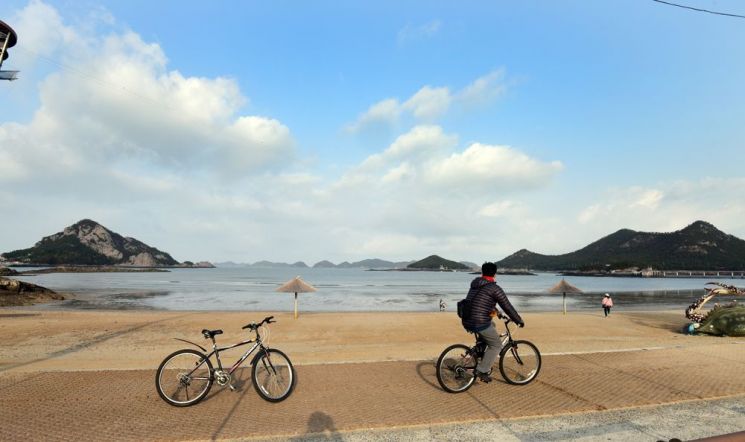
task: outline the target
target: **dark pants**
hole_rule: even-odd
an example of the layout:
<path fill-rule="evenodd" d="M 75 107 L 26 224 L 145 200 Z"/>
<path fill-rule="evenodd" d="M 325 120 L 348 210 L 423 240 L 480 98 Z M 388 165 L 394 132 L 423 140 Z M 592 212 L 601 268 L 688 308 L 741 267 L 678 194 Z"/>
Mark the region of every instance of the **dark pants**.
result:
<path fill-rule="evenodd" d="M 610 313 L 611 307 L 607 307 L 605 306 L 603 307 L 606 318 Z"/>

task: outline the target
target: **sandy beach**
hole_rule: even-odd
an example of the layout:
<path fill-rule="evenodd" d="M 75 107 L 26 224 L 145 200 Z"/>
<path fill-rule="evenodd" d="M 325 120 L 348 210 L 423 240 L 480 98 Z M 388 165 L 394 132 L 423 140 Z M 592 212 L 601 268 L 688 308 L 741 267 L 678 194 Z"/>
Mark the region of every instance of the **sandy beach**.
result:
<path fill-rule="evenodd" d="M 0 344 L 0 369 L 6 372 L 19 371 L 142 369 L 156 368 L 165 355 L 186 345 L 172 338 L 187 339 L 204 346 L 208 343 L 199 333 L 203 328 L 222 329 L 225 334 L 218 336 L 218 343 L 224 345 L 238 342 L 248 336 L 241 326 L 273 314 L 278 323 L 271 325 L 270 344 L 290 354 L 295 365 L 333 363 L 425 360 L 435 357 L 450 343 L 470 343 L 473 338 L 462 329 L 459 318 L 452 312 L 418 313 L 302 313 L 296 321 L 290 313 L 246 312 L 96 311 L 51 311 L 10 309 L 0 311 L 0 332 L 5 339 Z M 722 338 L 685 336 L 679 332 L 686 322 L 682 312 L 616 313 L 605 319 L 600 311 L 592 313 L 527 313 L 523 315 L 527 325 L 515 335 L 535 342 L 544 354 L 612 351 L 690 345 L 705 345 L 710 342 L 722 342 Z M 241 349 L 225 354 L 230 358 L 240 354 Z"/>
<path fill-rule="evenodd" d="M 745 338 L 687 336 L 679 332 L 686 321 L 681 312 L 614 312 L 606 319 L 601 311 L 576 313 L 525 313 L 526 328 L 516 331 L 517 337 L 533 341 L 541 350 L 545 361 L 539 378 L 527 387 L 512 387 L 500 381 L 474 386 L 467 394 L 453 395 L 441 391 L 434 376 L 433 361 L 448 344 L 472 342 L 454 313 L 303 313 L 295 320 L 290 313 L 273 314 L 278 322 L 271 327 L 270 345 L 286 352 L 296 366 L 299 381 L 293 396 L 278 405 L 262 401 L 251 387 L 247 370 L 238 371 L 240 390 L 235 393 L 215 387 L 204 402 L 184 410 L 170 407 L 158 398 L 153 383 L 155 369 L 166 355 L 187 345 L 172 338 L 188 339 L 205 346 L 201 328 L 219 328 L 224 330 L 217 343 L 227 345 L 247 336 L 240 326 L 270 314 L 263 312 L 80 311 L 49 311 L 21 308 L 0 310 L 0 402 L 10 406 L 0 417 L 0 439 L 15 439 L 186 440 L 307 437 L 332 434 L 360 435 L 359 431 L 421 429 L 423 425 L 474 424 L 582 413 L 604 413 L 669 404 L 692 403 L 745 396 L 745 356 L 741 350 Z M 738 430 L 735 423 L 731 427 L 704 425 L 697 434 L 703 436 Z M 253 425 L 242 416 L 261 416 L 263 425 Z M 238 349 L 226 353 L 224 361 L 231 361 L 241 353 Z"/>

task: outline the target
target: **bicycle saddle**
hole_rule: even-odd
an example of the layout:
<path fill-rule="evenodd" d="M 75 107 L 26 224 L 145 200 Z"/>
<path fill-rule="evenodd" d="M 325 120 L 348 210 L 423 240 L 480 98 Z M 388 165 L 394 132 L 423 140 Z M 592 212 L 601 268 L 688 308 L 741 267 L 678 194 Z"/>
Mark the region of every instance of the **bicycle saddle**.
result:
<path fill-rule="evenodd" d="M 205 338 L 214 338 L 214 336 L 222 334 L 224 332 L 221 330 L 211 330 L 203 329 L 202 332 Z"/>

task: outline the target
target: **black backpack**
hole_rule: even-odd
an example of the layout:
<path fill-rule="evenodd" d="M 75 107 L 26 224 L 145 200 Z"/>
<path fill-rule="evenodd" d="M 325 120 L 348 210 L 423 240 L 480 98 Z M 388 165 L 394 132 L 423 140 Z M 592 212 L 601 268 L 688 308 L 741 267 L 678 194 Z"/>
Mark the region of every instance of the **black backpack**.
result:
<path fill-rule="evenodd" d="M 457 314 L 460 319 L 466 320 L 470 317 L 471 309 L 471 301 L 465 298 L 457 303 Z"/>
<path fill-rule="evenodd" d="M 472 301 L 466 298 L 465 298 L 457 303 L 457 311 L 458 317 L 465 321 L 466 321 L 470 318 L 471 312 Z M 484 285 L 479 288 L 477 294 L 472 298 L 475 298 L 481 291 L 485 287 L 491 284 L 496 284 L 495 282 L 491 282 Z"/>

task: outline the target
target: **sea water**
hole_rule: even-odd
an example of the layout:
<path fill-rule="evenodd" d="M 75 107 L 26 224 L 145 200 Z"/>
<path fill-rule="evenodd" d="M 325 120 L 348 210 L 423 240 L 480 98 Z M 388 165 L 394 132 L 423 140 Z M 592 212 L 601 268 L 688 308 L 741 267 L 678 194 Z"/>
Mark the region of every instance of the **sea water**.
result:
<path fill-rule="evenodd" d="M 294 294 L 274 291 L 283 283 L 297 276 L 318 289 L 314 293 L 298 293 L 298 303 L 300 311 L 437 311 L 440 299 L 446 303 L 448 311 L 454 311 L 456 302 L 464 297 L 472 279 L 478 276 L 467 272 L 385 271 L 370 271 L 359 269 L 313 268 L 274 268 L 233 267 L 206 269 L 172 269 L 166 272 L 109 273 L 56 273 L 17 277 L 22 280 L 40 285 L 59 292 L 73 294 L 72 299 L 38 308 L 90 309 L 238 310 L 257 311 L 293 311 Z M 566 295 L 567 308 L 574 310 L 599 309 L 602 296 L 606 292 L 612 294 L 617 309 L 638 310 L 684 309 L 704 292 L 703 287 L 711 278 L 565 277 L 567 281 L 585 293 Z M 498 275 L 496 279 L 518 311 L 559 311 L 562 307 L 562 295 L 550 294 L 546 291 L 561 280 L 563 276 L 552 273 L 540 273 L 536 275 Z M 745 279 L 714 278 L 716 281 L 743 287 Z M 720 303 L 732 298 L 721 297 Z"/>

